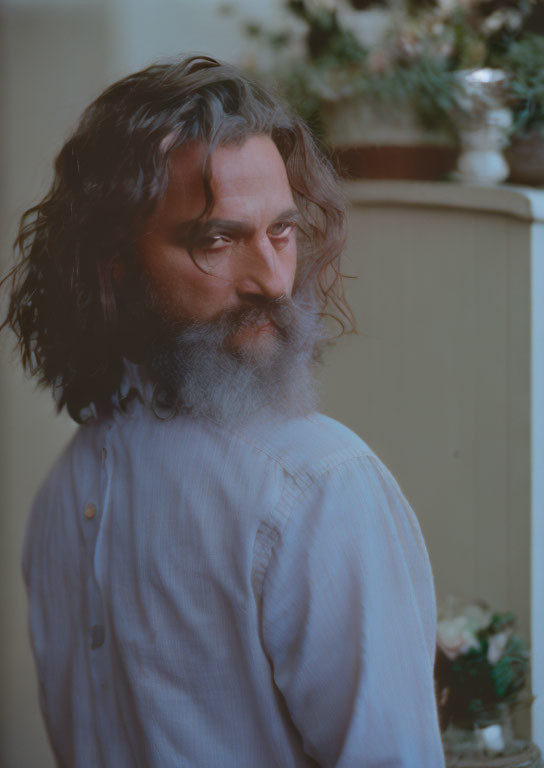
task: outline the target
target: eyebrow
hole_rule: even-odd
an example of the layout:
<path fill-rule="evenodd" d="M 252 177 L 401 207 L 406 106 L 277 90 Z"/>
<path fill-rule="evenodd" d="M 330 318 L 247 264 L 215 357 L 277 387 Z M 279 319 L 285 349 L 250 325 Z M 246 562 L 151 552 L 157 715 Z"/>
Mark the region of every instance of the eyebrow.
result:
<path fill-rule="evenodd" d="M 215 233 L 222 233 L 243 236 L 251 233 L 253 229 L 252 225 L 246 222 L 233 220 L 214 218 L 203 220 L 198 218 L 179 223 L 174 227 L 174 236 L 182 240 L 189 239 L 193 241 L 198 238 L 212 235 Z M 297 208 L 290 208 L 283 211 L 271 222 L 271 226 L 286 219 L 291 220 L 298 224 L 302 219 L 301 215 Z"/>

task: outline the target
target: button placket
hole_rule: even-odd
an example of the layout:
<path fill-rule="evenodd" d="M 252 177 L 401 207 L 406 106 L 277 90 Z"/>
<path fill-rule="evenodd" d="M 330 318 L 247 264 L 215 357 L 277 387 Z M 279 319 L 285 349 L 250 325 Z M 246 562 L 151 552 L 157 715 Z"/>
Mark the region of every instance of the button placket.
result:
<path fill-rule="evenodd" d="M 105 641 L 105 626 L 103 619 L 102 601 L 93 566 L 96 543 L 99 530 L 100 515 L 97 504 L 93 501 L 87 500 L 83 509 L 85 536 L 88 548 L 89 566 L 89 579 L 87 587 L 90 612 L 89 611 L 88 640 L 90 649 L 94 651 L 102 647 Z"/>
<path fill-rule="evenodd" d="M 109 447 L 112 425 L 108 425 L 104 435 L 104 440 L 99 450 L 100 470 L 96 486 L 85 500 L 83 529 L 85 537 L 89 544 L 89 579 L 87 587 L 89 608 L 87 630 L 87 645 L 92 676 L 97 691 L 103 692 L 107 684 L 104 665 L 107 664 L 107 641 L 108 623 L 104 607 L 100 579 L 100 559 L 101 531 L 109 502 L 109 481 L 111 468 L 108 466 L 111 460 Z"/>

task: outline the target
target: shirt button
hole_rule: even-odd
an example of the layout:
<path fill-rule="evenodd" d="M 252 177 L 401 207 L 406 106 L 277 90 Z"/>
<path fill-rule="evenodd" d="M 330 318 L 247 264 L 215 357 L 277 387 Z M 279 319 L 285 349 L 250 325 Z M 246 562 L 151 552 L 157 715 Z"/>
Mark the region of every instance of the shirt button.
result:
<path fill-rule="evenodd" d="M 90 520 L 94 518 L 97 510 L 95 505 L 92 503 L 88 503 L 85 507 L 84 511 L 84 515 L 86 519 Z"/>

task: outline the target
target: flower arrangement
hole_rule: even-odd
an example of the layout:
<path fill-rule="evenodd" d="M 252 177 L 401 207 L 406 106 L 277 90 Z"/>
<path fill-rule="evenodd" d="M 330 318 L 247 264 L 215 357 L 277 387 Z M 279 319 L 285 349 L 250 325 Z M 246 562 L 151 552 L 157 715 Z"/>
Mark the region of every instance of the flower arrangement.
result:
<path fill-rule="evenodd" d="M 245 23 L 245 32 L 262 47 L 281 53 L 282 64 L 269 73 L 282 84 L 287 96 L 319 134 L 325 135 L 326 116 L 333 104 L 353 100 L 393 105 L 406 102 L 414 109 L 422 126 L 430 130 L 442 130 L 455 138 L 456 129 L 450 115 L 455 107 L 455 72 L 476 67 L 503 68 L 512 74 L 508 94 L 515 106 L 515 129 L 522 132 L 532 123 L 544 120 L 544 77 L 541 64 L 544 51 L 544 7 L 536 0 L 397 0 L 368 2 L 364 0 L 286 0 L 288 26 L 270 33 L 257 23 Z"/>
<path fill-rule="evenodd" d="M 500 719 L 501 711 L 519 704 L 528 673 L 529 655 L 524 642 L 520 636 L 514 633 L 516 618 L 512 612 L 493 612 L 483 603 L 476 602 L 464 604 L 450 597 L 439 615 L 437 630 L 437 653 L 435 669 L 435 676 L 441 724 L 444 730 L 450 723 L 460 727 L 482 726 Z"/>

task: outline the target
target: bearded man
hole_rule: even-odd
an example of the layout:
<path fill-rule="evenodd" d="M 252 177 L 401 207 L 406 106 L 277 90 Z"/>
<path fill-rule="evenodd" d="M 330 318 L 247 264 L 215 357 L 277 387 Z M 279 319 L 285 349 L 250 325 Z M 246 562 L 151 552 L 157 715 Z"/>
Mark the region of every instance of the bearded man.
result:
<path fill-rule="evenodd" d="M 351 316 L 342 294 L 339 261 L 344 242 L 345 212 L 338 180 L 302 122 L 262 88 L 234 68 L 203 56 L 150 67 L 111 86 L 89 107 L 57 158 L 55 179 L 48 195 L 24 217 L 17 243 L 23 258 L 15 268 L 7 323 L 17 334 L 23 363 L 81 426 L 36 497 L 27 529 L 24 568 L 42 711 L 58 766 L 84 768 L 267 768 L 311 766 L 438 768 L 444 765 L 433 688 L 436 614 L 431 569 L 417 521 L 391 474 L 363 441 L 344 426 L 316 412 L 312 370 L 328 338 L 323 319 L 330 309 L 347 322 Z"/>

